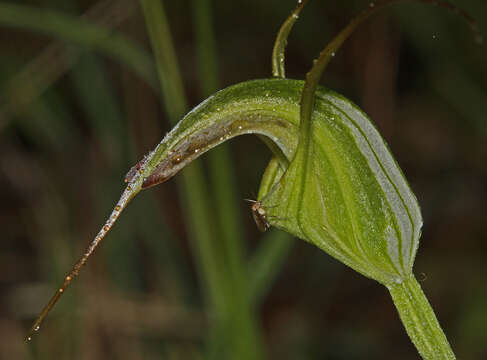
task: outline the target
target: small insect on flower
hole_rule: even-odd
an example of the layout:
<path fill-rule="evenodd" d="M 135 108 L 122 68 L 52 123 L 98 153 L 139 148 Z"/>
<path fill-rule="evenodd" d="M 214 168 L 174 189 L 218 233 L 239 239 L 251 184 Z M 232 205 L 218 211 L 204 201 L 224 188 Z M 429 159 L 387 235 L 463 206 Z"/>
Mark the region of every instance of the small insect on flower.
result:
<path fill-rule="evenodd" d="M 269 222 L 268 223 L 267 213 L 265 209 L 260 201 L 246 199 L 246 201 L 250 202 L 252 203 L 251 207 L 252 215 L 257 226 L 260 231 L 264 232 L 268 230 L 271 226 Z"/>

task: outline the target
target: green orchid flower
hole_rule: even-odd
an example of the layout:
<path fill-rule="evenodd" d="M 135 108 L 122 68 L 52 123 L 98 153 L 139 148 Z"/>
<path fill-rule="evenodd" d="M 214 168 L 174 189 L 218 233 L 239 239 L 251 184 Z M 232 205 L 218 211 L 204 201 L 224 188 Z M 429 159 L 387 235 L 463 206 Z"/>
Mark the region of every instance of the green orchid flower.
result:
<path fill-rule="evenodd" d="M 264 231 L 273 226 L 311 243 L 358 272 L 386 286 L 390 293 L 409 336 L 424 359 L 455 359 L 454 354 L 429 304 L 413 274 L 413 267 L 421 233 L 422 219 L 419 205 L 402 172 L 382 137 L 366 114 L 346 98 L 318 84 L 327 65 L 341 45 L 362 22 L 382 8 L 400 0 L 389 0 L 374 3 L 355 18 L 324 49 L 303 81 L 285 78 L 284 53 L 287 37 L 306 2 L 301 1 L 282 26 L 275 43 L 272 59 L 274 78 L 248 81 L 224 89 L 211 96 L 187 114 L 155 148 L 129 171 L 126 178 L 127 186 L 109 218 L 32 327 L 29 339 L 53 306 L 109 231 L 132 198 L 142 190 L 167 181 L 192 161 L 214 147 L 234 137 L 245 134 L 257 134 L 269 147 L 274 155 L 263 175 L 257 200 L 252 204 L 253 215 L 259 228 Z M 446 7 L 463 16 L 474 29 L 475 24 L 465 13 L 448 3 L 430 0 L 417 0 Z"/>

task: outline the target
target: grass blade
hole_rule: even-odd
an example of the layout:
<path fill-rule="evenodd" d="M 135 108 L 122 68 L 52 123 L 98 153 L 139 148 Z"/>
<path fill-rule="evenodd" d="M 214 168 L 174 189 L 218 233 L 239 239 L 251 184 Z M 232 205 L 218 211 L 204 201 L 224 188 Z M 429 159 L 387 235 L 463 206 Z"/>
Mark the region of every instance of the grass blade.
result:
<path fill-rule="evenodd" d="M 226 299 L 235 298 L 231 305 L 231 313 L 229 323 L 221 329 L 209 344 L 209 352 L 208 357 L 212 357 L 211 353 L 219 353 L 217 349 L 222 343 L 222 339 L 237 340 L 232 352 L 233 356 L 242 357 L 261 358 L 259 332 L 249 286 L 247 270 L 244 264 L 244 246 L 243 242 L 244 234 L 241 222 L 241 215 L 238 210 L 239 201 L 236 186 L 235 173 L 228 144 L 223 144 L 209 153 L 209 164 L 212 189 L 220 233 L 220 251 L 223 255 L 225 266 L 230 270 L 227 279 L 229 293 Z M 192 8 L 195 27 L 195 32 L 197 56 L 202 93 L 205 98 L 218 90 L 218 64 L 211 8 L 211 0 L 194 0 Z M 228 336 L 228 327 L 235 329 L 234 334 Z M 248 348 L 256 349 L 255 353 L 250 356 Z"/>

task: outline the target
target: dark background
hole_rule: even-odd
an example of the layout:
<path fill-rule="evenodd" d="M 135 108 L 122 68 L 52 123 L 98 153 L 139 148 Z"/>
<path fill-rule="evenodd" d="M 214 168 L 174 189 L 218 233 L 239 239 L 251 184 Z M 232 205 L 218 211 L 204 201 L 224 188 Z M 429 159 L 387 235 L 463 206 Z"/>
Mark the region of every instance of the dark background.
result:
<path fill-rule="evenodd" d="M 45 56 L 46 49 L 58 39 L 37 31 L 0 24 L 0 257 L 0 359 L 202 359 L 206 331 L 211 325 L 185 226 L 186 218 L 175 186 L 181 176 L 138 195 L 100 249 L 52 313 L 31 345 L 21 341 L 35 316 L 104 221 L 122 190 L 124 173 L 171 129 L 159 95 L 129 68 L 113 58 L 73 43 L 60 43 Z M 407 2 L 379 13 L 358 30 L 330 63 L 322 83 L 351 99 L 369 114 L 385 138 L 419 200 L 424 218 L 423 234 L 414 270 L 456 353 L 460 359 L 487 359 L 486 217 L 487 191 L 487 56 L 486 46 L 477 46 L 463 20 L 444 9 Z M 257 311 L 268 359 L 419 359 L 405 332 L 385 288 L 347 268 L 313 246 L 297 240 Z M 291 0 L 214 0 L 212 5 L 220 88 L 250 79 L 270 77 L 270 54 L 277 29 L 296 3 Z M 322 47 L 368 2 L 364 1 L 309 1 L 289 39 L 287 55 L 287 77 L 302 79 Z M 164 1 L 186 90 L 191 107 L 202 101 L 197 63 L 191 1 Z M 233 140 L 230 146 L 239 198 L 252 198 L 257 191 L 260 177 L 271 154 L 256 137 L 246 136 Z M 104 25 L 151 52 L 139 4 L 135 1 L 106 1 L 94 14 L 108 18 Z M 41 0 L 16 2 L 81 16 L 99 5 L 94 1 Z M 238 203 L 248 259 L 264 240 L 253 224 L 247 202 Z M 455 1 L 477 18 L 481 31 L 487 29 L 487 2 L 481 0 Z"/>

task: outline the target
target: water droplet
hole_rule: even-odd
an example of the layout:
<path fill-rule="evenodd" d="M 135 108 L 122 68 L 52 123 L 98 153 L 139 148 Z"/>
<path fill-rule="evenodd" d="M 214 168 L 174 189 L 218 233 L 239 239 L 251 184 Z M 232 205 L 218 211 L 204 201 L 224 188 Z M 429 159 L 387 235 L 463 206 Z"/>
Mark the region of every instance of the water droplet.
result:
<path fill-rule="evenodd" d="M 33 338 L 29 337 L 28 336 L 27 341 L 31 341 L 32 339 Z"/>
<path fill-rule="evenodd" d="M 370 5 L 369 6 L 372 8 L 376 5 L 374 4 L 376 3 L 372 2 L 368 4 Z"/>
<path fill-rule="evenodd" d="M 61 288 L 59 288 L 58 292 L 61 293 L 63 293 L 64 290 Z"/>
<path fill-rule="evenodd" d="M 284 58 L 281 57 L 280 60 L 281 64 L 282 63 L 284 62 Z"/>
<path fill-rule="evenodd" d="M 293 13 L 292 16 L 294 19 L 298 19 L 300 17 L 298 15 Z"/>
<path fill-rule="evenodd" d="M 239 130 L 242 130 L 242 126 L 240 124 L 238 127 Z"/>
<path fill-rule="evenodd" d="M 433 35 L 432 38 L 435 39 L 437 38 L 436 35 Z"/>
<path fill-rule="evenodd" d="M 199 152 L 199 149 L 195 149 L 194 152 L 197 153 Z"/>
<path fill-rule="evenodd" d="M 216 110 L 219 111 L 220 111 L 220 108 L 218 106 Z"/>
<path fill-rule="evenodd" d="M 298 0 L 298 4 L 301 4 L 302 2 L 302 0 Z"/>
<path fill-rule="evenodd" d="M 333 58 L 335 56 L 335 52 L 332 52 L 331 55 Z"/>
<path fill-rule="evenodd" d="M 38 324 L 34 329 L 34 331 L 38 331 L 40 328 L 40 327 Z"/>
<path fill-rule="evenodd" d="M 66 276 L 65 280 L 67 281 L 71 281 L 72 279 L 72 277 L 68 275 L 69 276 Z"/>

